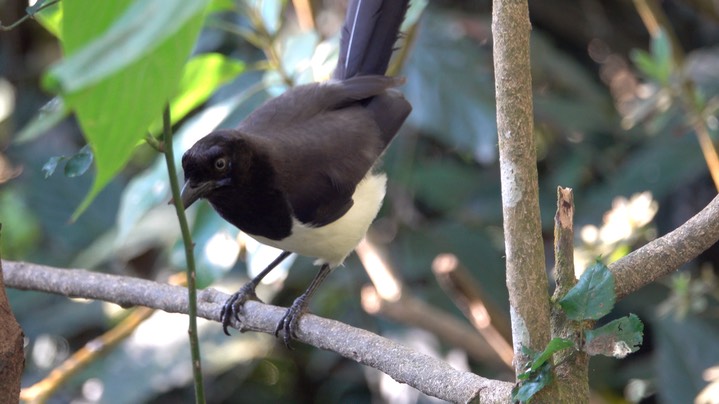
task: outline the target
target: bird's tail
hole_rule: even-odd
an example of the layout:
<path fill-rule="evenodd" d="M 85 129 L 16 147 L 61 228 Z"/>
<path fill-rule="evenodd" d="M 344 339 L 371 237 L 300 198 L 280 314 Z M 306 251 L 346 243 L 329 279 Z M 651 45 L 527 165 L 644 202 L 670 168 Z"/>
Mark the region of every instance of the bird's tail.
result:
<path fill-rule="evenodd" d="M 409 4 L 409 0 L 350 0 L 340 39 L 340 50 L 338 63 L 332 78 L 343 80 L 358 75 L 385 75 L 399 32 L 400 27 Z"/>

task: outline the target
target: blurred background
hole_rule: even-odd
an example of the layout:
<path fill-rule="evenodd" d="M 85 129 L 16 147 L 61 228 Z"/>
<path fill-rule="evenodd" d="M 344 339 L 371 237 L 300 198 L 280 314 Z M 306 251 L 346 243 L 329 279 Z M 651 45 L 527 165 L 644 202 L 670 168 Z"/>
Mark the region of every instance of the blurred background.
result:
<path fill-rule="evenodd" d="M 312 301 L 311 312 L 386 336 L 485 377 L 513 380 L 505 354 L 509 306 L 504 277 L 502 220 L 495 117 L 490 1 L 414 0 L 393 69 L 408 80 L 402 89 L 415 109 L 383 160 L 390 180 L 387 198 L 362 250 L 332 274 Z M 573 187 L 576 207 L 576 266 L 580 271 L 599 257 L 608 263 L 685 222 L 717 194 L 719 167 L 714 168 L 719 84 L 719 6 L 711 0 L 678 1 L 558 0 L 530 2 L 535 125 L 541 208 L 548 272 L 553 267 L 552 240 L 557 186 Z M 75 222 L 69 220 L 93 182 L 92 155 L 76 123 L 39 84 L 44 71 L 62 55 L 51 26 L 57 11 L 50 8 L 39 21 L 31 20 L 0 34 L 0 213 L 2 258 L 167 281 L 186 267 L 176 218 L 170 200 L 165 160 L 148 144 L 139 144 L 129 164 Z M 99 302 L 80 301 L 39 293 L 9 290 L 10 302 L 27 338 L 27 359 L 23 388 L 39 381 L 85 344 L 116 326 L 129 327 L 128 334 L 59 386 L 48 402 L 161 403 L 193 400 L 186 316 L 128 310 Z M 213 91 L 174 125 L 178 155 L 216 126 L 233 127 L 259 103 L 293 85 L 327 78 L 333 67 L 346 1 L 227 0 L 208 16 L 193 54 L 216 54 L 229 66 Z M 635 312 L 645 323 L 644 346 L 624 360 L 594 356 L 589 364 L 593 401 L 599 403 L 719 403 L 719 325 L 717 269 L 719 249 L 716 245 L 682 270 L 623 299 L 606 321 Z M 291 351 L 271 336 L 254 333 L 223 335 L 219 324 L 199 321 L 208 402 L 381 402 L 408 403 L 433 401 L 379 373 L 330 352 L 299 344 Z M 277 253 L 260 246 L 218 218 L 205 202 L 189 210 L 199 265 L 199 284 L 232 293 Z M 305 289 L 315 272 L 310 259 L 299 257 L 283 267 L 257 291 L 265 301 L 286 307 Z M 491 324 L 466 319 L 453 291 L 442 282 L 442 271 L 459 267 L 473 278 Z M 25 16 L 27 2 L 0 0 L 0 20 L 5 26 Z M 381 257 L 383 272 L 367 274 L 364 264 Z M 388 294 L 401 293 L 404 309 L 385 301 Z"/>

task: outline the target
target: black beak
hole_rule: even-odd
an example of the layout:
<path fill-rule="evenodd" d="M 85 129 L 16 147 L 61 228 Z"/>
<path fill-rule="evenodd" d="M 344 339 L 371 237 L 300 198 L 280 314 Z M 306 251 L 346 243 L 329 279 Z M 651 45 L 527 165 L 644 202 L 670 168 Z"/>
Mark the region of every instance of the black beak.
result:
<path fill-rule="evenodd" d="M 199 199 L 204 197 L 208 192 L 216 187 L 215 182 L 204 182 L 197 184 L 191 183 L 190 181 L 186 181 L 181 191 L 181 198 L 185 209 L 186 209 Z"/>

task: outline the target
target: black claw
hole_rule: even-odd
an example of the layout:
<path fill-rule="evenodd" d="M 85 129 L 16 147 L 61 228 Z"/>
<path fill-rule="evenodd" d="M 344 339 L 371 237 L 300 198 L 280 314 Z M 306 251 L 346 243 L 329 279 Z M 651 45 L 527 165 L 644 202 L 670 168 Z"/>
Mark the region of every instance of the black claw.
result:
<path fill-rule="evenodd" d="M 274 334 L 278 338 L 280 331 L 283 331 L 283 341 L 287 348 L 292 349 L 291 343 L 293 339 L 297 339 L 297 331 L 299 328 L 299 321 L 306 311 L 307 313 L 307 302 L 304 295 L 300 295 L 287 310 L 281 320 L 279 321 Z"/>
<path fill-rule="evenodd" d="M 231 325 L 233 316 L 239 323 L 241 320 L 239 315 L 243 309 L 244 303 L 249 300 L 254 300 L 259 301 L 255 293 L 255 285 L 251 282 L 249 282 L 228 298 L 221 309 L 220 318 L 223 328 L 224 333 L 229 336 L 230 334 L 228 329 Z"/>

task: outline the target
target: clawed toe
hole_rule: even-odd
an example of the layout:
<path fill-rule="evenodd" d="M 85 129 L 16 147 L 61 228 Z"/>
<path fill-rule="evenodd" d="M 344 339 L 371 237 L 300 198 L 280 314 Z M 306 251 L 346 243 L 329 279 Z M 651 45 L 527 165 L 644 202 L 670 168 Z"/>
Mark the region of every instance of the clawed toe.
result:
<path fill-rule="evenodd" d="M 299 296 L 287 310 L 281 320 L 279 321 L 275 331 L 275 336 L 279 337 L 280 331 L 283 331 L 283 343 L 290 349 L 292 349 L 291 344 L 292 340 L 297 338 L 297 332 L 299 328 L 299 322 L 302 316 L 307 310 L 307 304 L 304 296 Z"/>
<path fill-rule="evenodd" d="M 242 287 L 239 291 L 233 294 L 224 304 L 221 310 L 220 316 L 220 320 L 222 324 L 224 333 L 229 336 L 230 334 L 228 329 L 231 325 L 233 317 L 236 321 L 240 322 L 241 320 L 239 316 L 245 304 L 248 300 L 253 300 L 260 301 L 257 297 L 252 283 L 248 283 Z"/>

